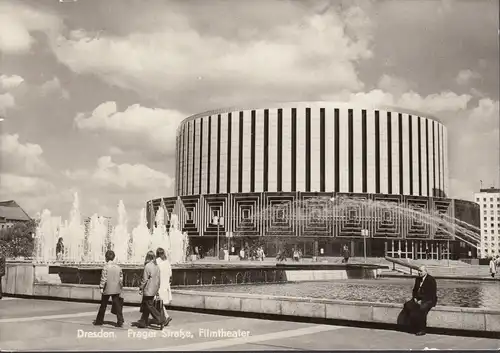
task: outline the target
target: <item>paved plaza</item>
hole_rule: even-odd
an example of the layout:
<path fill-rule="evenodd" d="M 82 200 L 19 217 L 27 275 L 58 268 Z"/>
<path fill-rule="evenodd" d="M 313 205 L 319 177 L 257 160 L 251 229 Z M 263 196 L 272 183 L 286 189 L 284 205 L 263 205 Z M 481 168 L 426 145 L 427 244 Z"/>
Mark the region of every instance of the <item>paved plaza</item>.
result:
<path fill-rule="evenodd" d="M 130 323 L 137 320 L 140 315 L 138 307 L 124 307 L 124 314 L 126 322 L 124 328 L 117 328 L 111 323 L 116 317 L 108 313 L 105 319 L 110 323 L 100 327 L 93 327 L 92 322 L 98 308 L 97 304 L 15 298 L 5 298 L 0 301 L 0 349 L 7 350 L 180 350 L 297 350 L 334 349 L 423 349 L 427 348 L 450 349 L 500 349 L 500 339 L 472 338 L 430 334 L 421 337 L 393 331 L 278 321 L 223 316 L 175 311 L 170 312 L 173 319 L 169 327 L 162 331 L 151 329 L 139 329 L 131 327 Z"/>

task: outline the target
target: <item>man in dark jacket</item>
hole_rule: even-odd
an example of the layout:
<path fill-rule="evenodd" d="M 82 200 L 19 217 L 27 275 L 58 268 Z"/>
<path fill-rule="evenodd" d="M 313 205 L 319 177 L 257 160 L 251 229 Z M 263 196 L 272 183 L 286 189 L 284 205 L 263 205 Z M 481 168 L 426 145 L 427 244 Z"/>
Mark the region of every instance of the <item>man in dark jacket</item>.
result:
<path fill-rule="evenodd" d="M 413 331 L 420 336 L 426 334 L 427 316 L 429 312 L 437 303 L 437 287 L 435 279 L 429 274 L 428 274 L 425 266 L 421 266 L 419 269 L 418 276 L 415 280 L 412 296 L 413 301 L 417 304 L 410 314 L 410 321 Z"/>
<path fill-rule="evenodd" d="M 143 297 L 141 306 L 142 314 L 140 319 L 137 323 L 138 328 L 144 328 L 148 326 L 148 320 L 150 313 L 153 317 L 155 323 L 160 323 L 161 328 L 168 323 L 163 314 L 163 310 L 159 311 L 154 305 L 154 298 L 159 292 L 161 280 L 160 274 L 160 270 L 155 260 L 153 252 L 151 257 L 149 251 L 146 257 L 147 261 L 144 269 L 143 276 L 140 286 L 140 293 Z"/>
<path fill-rule="evenodd" d="M 4 256 L 0 254 L 0 299 L 2 299 L 2 277 L 5 276 L 6 270 L 6 261 Z"/>

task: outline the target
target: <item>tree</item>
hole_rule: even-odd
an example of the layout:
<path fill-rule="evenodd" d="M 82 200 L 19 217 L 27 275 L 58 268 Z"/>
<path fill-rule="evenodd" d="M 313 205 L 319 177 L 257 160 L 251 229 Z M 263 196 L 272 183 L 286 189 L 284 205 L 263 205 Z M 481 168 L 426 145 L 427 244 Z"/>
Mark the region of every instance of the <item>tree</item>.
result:
<path fill-rule="evenodd" d="M 34 220 L 29 220 L 31 221 L 17 223 L 9 228 L 5 228 L 0 231 L 0 252 L 6 257 L 17 257 L 21 256 L 26 257 L 33 257 L 34 245 L 33 233 L 35 235 L 38 221 Z"/>

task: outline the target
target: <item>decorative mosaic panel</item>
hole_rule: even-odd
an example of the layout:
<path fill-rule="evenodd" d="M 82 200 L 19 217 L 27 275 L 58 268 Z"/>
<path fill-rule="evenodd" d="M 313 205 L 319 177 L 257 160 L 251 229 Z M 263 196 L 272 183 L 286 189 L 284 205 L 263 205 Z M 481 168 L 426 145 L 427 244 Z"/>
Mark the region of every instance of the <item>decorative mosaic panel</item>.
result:
<path fill-rule="evenodd" d="M 181 230 L 186 231 L 189 235 L 196 236 L 200 236 L 201 214 L 202 214 L 201 209 L 200 196 L 196 195 L 192 196 L 184 196 L 180 197 L 180 206 L 179 223 Z"/>
<path fill-rule="evenodd" d="M 366 203 L 370 198 L 368 194 L 337 193 L 334 202 L 336 222 L 334 224 L 335 228 L 334 233 L 339 237 L 361 237 L 361 230 L 368 229 L 368 207 L 366 207 Z"/>
<path fill-rule="evenodd" d="M 161 201 L 161 199 L 150 200 L 146 205 L 146 211 L 147 223 L 148 229 L 152 230 L 152 228 L 155 224 L 155 216 L 156 212 L 160 205 Z"/>
<path fill-rule="evenodd" d="M 370 222 L 371 224 L 371 235 L 376 238 L 396 238 L 402 236 L 402 227 L 403 221 L 402 212 L 402 196 L 398 195 L 385 195 L 377 194 L 372 196 L 374 202 L 371 208 Z"/>
<path fill-rule="evenodd" d="M 434 218 L 433 237 L 435 239 L 449 239 L 453 238 L 454 229 L 453 224 L 449 222 L 453 219 L 453 213 L 452 200 L 448 199 L 433 199 L 432 203 L 433 205 L 433 211 L 438 214 Z"/>
<path fill-rule="evenodd" d="M 247 193 L 243 194 L 232 194 L 231 211 L 232 231 L 234 236 L 243 236 L 250 235 L 261 236 L 262 222 L 261 217 L 256 217 L 261 211 L 261 193 Z"/>
<path fill-rule="evenodd" d="M 297 220 L 301 236 L 333 236 L 333 230 L 334 210 L 333 203 L 330 199 L 333 197 L 334 193 L 306 193 L 304 192 L 299 194 L 299 198 L 300 202 L 297 203 L 296 211 L 297 213 Z"/>
<path fill-rule="evenodd" d="M 405 204 L 406 208 L 404 218 L 406 233 L 406 238 L 411 239 L 423 239 L 430 238 L 431 234 L 431 226 L 432 228 L 430 209 L 430 199 L 419 197 L 405 196 Z"/>
<path fill-rule="evenodd" d="M 225 236 L 225 234 L 228 230 L 228 226 L 230 222 L 229 207 L 229 202 L 228 194 L 220 194 L 216 195 L 205 195 L 203 198 L 203 235 L 209 235 L 216 236 L 219 228 L 219 234 Z M 224 217 L 223 223 L 218 226 L 214 222 L 214 216 Z"/>
<path fill-rule="evenodd" d="M 169 198 L 163 198 L 163 202 L 166 210 L 166 214 L 167 216 L 165 222 L 165 224 L 168 230 L 170 227 L 170 222 L 172 214 L 172 213 L 176 213 L 174 211 L 175 205 L 177 201 L 177 197 L 171 197 Z M 161 203 L 161 198 L 160 200 L 160 205 Z"/>
<path fill-rule="evenodd" d="M 263 233 L 265 235 L 283 235 L 288 236 L 293 235 L 297 235 L 295 204 L 297 197 L 297 193 L 265 193 L 263 197 L 263 211 L 261 214 L 261 219 L 264 228 Z"/>
<path fill-rule="evenodd" d="M 178 215 L 180 226 L 192 236 L 206 235 L 217 236 L 217 225 L 211 223 L 214 215 L 224 216 L 224 223 L 220 227 L 220 234 L 224 236 L 227 231 L 231 231 L 234 236 L 243 235 L 249 236 L 270 235 L 299 236 L 310 237 L 318 236 L 361 237 L 361 229 L 367 229 L 370 235 L 377 238 L 414 239 L 448 239 L 450 232 L 458 231 L 454 218 L 454 200 L 412 196 L 371 194 L 293 193 L 240 193 L 199 196 L 195 195 L 191 196 L 163 198 L 167 219 L 170 220 L 173 213 Z M 156 199 L 146 205 L 148 226 L 154 225 L 154 217 L 161 204 L 162 199 Z M 465 217 L 462 211 L 457 211 L 457 217 L 471 219 L 471 223 L 478 223 L 480 211 L 476 208 L 469 212 L 472 216 Z M 411 209 L 430 210 L 427 217 L 420 215 L 410 216 Z M 356 200 L 369 201 L 360 203 Z M 171 226 L 168 220 L 165 225 Z"/>

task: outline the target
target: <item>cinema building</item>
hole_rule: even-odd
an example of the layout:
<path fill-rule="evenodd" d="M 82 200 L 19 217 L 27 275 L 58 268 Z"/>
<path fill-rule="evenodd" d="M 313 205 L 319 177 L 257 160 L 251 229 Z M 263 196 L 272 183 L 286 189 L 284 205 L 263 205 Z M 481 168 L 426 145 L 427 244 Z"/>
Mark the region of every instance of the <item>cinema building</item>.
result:
<path fill-rule="evenodd" d="M 441 225 L 406 217 L 400 212 L 387 210 L 378 213 L 359 206 L 334 211 L 331 218 L 297 217 L 296 204 L 314 198 L 335 199 L 346 198 L 390 202 L 399 207 L 414 208 L 438 213 L 449 218 L 456 218 L 479 227 L 479 206 L 472 202 L 448 198 L 449 181 L 447 129 L 439 120 L 428 115 L 393 107 L 370 107 L 347 103 L 323 102 L 294 102 L 215 110 L 187 117 L 178 127 L 176 142 L 176 196 L 148 201 L 148 220 L 159 207 L 164 207 L 167 215 L 178 214 L 181 228 L 189 234 L 192 246 L 200 246 L 211 255 L 215 253 L 218 227 L 222 246 L 238 249 L 246 242 L 259 241 L 264 243 L 266 255 L 273 256 L 283 243 L 289 247 L 299 247 L 305 256 L 339 256 L 342 245 L 347 244 L 353 256 L 362 256 L 365 233 L 368 256 L 396 256 L 412 258 L 445 258 L 449 249 L 452 258 L 475 256 L 479 237 L 443 231 Z M 262 214 L 276 205 L 285 205 L 279 212 Z M 214 217 L 224 217 L 220 225 L 214 224 Z"/>

